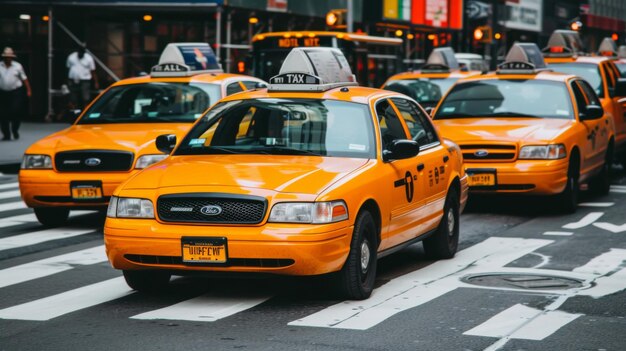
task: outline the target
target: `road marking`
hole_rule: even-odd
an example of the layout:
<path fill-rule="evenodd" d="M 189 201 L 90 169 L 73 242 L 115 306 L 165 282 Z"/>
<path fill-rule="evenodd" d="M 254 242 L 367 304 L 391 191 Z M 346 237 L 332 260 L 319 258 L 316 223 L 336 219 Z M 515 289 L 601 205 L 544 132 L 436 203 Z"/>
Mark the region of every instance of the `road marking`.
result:
<path fill-rule="evenodd" d="M 542 340 L 549 336 L 565 325 L 581 316 L 581 314 L 573 314 L 560 311 L 545 311 L 518 304 L 517 304 L 492 317 L 483 323 L 463 333 L 465 335 L 481 336 L 502 338 L 507 336 L 512 339 Z"/>
<path fill-rule="evenodd" d="M 579 203 L 578 206 L 581 207 L 610 207 L 614 205 L 614 202 L 585 202 L 583 203 Z"/>
<path fill-rule="evenodd" d="M 17 188 L 19 187 L 19 183 L 17 182 L 11 182 L 13 183 L 8 183 L 0 184 L 0 190 L 9 189 Z"/>
<path fill-rule="evenodd" d="M 593 258 L 589 262 L 582 266 L 575 268 L 572 272 L 589 273 L 597 275 L 606 275 L 615 271 L 621 268 L 624 261 L 626 261 L 626 249 L 617 249 L 613 248 L 606 252 Z"/>
<path fill-rule="evenodd" d="M 493 271 L 537 249 L 553 242 L 552 240 L 509 238 L 492 237 L 480 243 L 459 252 L 454 259 L 438 261 L 424 268 L 391 280 L 386 284 L 374 290 L 373 295 L 369 299 L 362 301 L 346 301 L 329 307 L 313 314 L 289 323 L 289 325 L 365 330 L 378 324 L 398 313 L 419 306 L 462 286 L 459 277 L 467 273 L 466 269 L 471 266 Z"/>
<path fill-rule="evenodd" d="M 611 185 L 610 188 L 612 190 L 622 190 L 626 191 L 626 186 L 622 185 Z"/>
<path fill-rule="evenodd" d="M 45 321 L 76 311 L 113 300 L 118 299 L 133 293 L 126 284 L 123 277 L 118 277 L 112 279 L 79 288 L 55 295 L 19 305 L 0 310 L 0 318 L 5 319 L 22 320 Z"/>
<path fill-rule="evenodd" d="M 610 192 L 613 193 L 625 194 L 626 193 L 626 189 L 611 189 Z"/>
<path fill-rule="evenodd" d="M 598 223 L 593 223 L 593 225 L 599 228 L 615 233 L 620 233 L 626 231 L 626 223 L 621 225 L 616 225 L 611 223 L 601 222 L 596 222 Z"/>
<path fill-rule="evenodd" d="M 27 208 L 26 204 L 22 201 L 18 201 L 16 202 L 6 203 L 0 204 L 0 212 L 10 211 L 11 210 L 22 209 Z"/>
<path fill-rule="evenodd" d="M 543 233 L 543 235 L 554 236 L 569 236 L 573 235 L 573 232 L 557 231 L 547 231 Z"/>
<path fill-rule="evenodd" d="M 0 228 L 10 227 L 11 226 L 20 225 L 26 223 L 34 223 L 38 222 L 35 214 L 33 213 L 26 214 L 13 216 L 2 218 L 0 221 Z M 70 211 L 70 218 L 95 213 L 95 211 L 82 210 L 80 211 Z"/>
<path fill-rule="evenodd" d="M 20 197 L 20 191 L 18 190 L 11 190 L 13 191 L 8 191 L 0 192 L 0 199 L 4 199 Z"/>
<path fill-rule="evenodd" d="M 69 253 L 36 261 L 0 270 L 0 288 L 48 276 L 73 269 L 76 265 L 91 265 L 107 261 L 104 245 Z"/>
<path fill-rule="evenodd" d="M 96 231 L 93 229 L 83 229 L 61 228 L 57 228 L 53 229 L 49 229 L 18 235 L 8 237 L 0 239 L 0 251 L 38 244 L 44 242 L 73 237 L 90 233 Z"/>
<path fill-rule="evenodd" d="M 207 294 L 170 306 L 152 311 L 133 316 L 133 319 L 151 320 L 156 319 L 179 320 L 213 322 L 218 320 L 249 309 L 262 303 L 271 298 L 271 296 L 246 296 L 242 297 L 236 296 L 220 296 L 213 293 Z"/>
<path fill-rule="evenodd" d="M 563 226 L 563 228 L 568 229 L 578 229 L 582 228 L 591 224 L 603 216 L 604 212 L 590 212 L 580 220 L 577 222 L 570 223 Z"/>

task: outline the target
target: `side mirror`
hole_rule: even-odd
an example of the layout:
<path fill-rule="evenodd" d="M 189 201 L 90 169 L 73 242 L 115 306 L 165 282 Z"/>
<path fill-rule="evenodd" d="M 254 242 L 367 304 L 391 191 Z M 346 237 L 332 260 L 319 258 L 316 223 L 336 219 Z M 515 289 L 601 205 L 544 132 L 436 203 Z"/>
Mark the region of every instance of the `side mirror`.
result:
<path fill-rule="evenodd" d="M 580 112 L 579 116 L 581 121 L 588 120 L 592 120 L 600 118 L 604 115 L 604 112 L 602 107 L 598 105 L 587 105 L 585 109 L 585 110 Z"/>
<path fill-rule="evenodd" d="M 626 97 L 626 78 L 618 78 L 614 90 L 614 94 L 612 95 L 619 97 Z"/>
<path fill-rule="evenodd" d="M 167 134 L 163 135 L 159 135 L 155 140 L 156 148 L 160 151 L 166 154 L 170 154 L 175 147 L 176 145 L 177 140 L 176 135 L 172 134 Z"/>
<path fill-rule="evenodd" d="M 418 155 L 420 151 L 420 146 L 418 142 L 413 140 L 402 139 L 393 140 L 388 146 L 389 149 L 383 150 L 383 160 L 386 161 L 405 159 L 414 157 Z"/>
<path fill-rule="evenodd" d="M 425 107 L 424 109 L 427 114 L 431 119 L 435 108 L 433 107 Z"/>
<path fill-rule="evenodd" d="M 267 88 L 268 86 L 267 84 L 262 82 L 257 82 L 259 83 L 256 83 L 255 87 L 256 89 L 260 89 Z"/>

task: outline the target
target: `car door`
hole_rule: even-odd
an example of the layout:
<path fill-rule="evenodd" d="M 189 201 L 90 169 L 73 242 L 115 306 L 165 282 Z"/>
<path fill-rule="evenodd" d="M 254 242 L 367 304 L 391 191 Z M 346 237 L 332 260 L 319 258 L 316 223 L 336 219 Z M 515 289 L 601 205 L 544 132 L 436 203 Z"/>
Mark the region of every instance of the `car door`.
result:
<path fill-rule="evenodd" d="M 403 98 L 392 98 L 392 101 L 402 116 L 406 124 L 411 138 L 420 144 L 420 153 L 418 156 L 419 161 L 416 167 L 418 179 L 417 183 L 421 192 L 416 195 L 424 198 L 424 219 L 427 221 L 439 218 L 440 212 L 443 208 L 449 180 L 450 169 L 448 169 L 449 157 L 447 149 L 442 145 L 432 123 L 424 111 L 413 101 Z"/>
<path fill-rule="evenodd" d="M 423 189 L 419 181 L 417 167 L 421 162 L 419 156 L 405 159 L 385 161 L 381 166 L 381 170 L 385 175 L 386 180 L 384 186 L 391 195 L 388 232 L 383 233 L 383 241 L 380 248 L 382 250 L 395 246 L 413 238 L 418 234 L 415 226 L 422 221 L 423 214 L 419 212 L 424 203 Z M 384 98 L 376 102 L 374 106 L 378 124 L 380 138 L 381 152 L 387 149 L 392 141 L 398 139 L 409 139 L 405 125 L 402 121 L 400 115 L 390 99 Z"/>
<path fill-rule="evenodd" d="M 581 142 L 581 173 L 585 174 L 602 165 L 604 161 L 606 149 L 608 144 L 607 135 L 607 128 L 606 117 L 592 120 L 586 120 L 581 122 L 585 127 L 586 137 Z M 579 114 L 585 111 L 587 105 L 595 104 L 601 106 L 599 100 L 588 83 L 580 79 L 576 79 L 571 83 L 571 87 L 574 93 L 576 100 L 577 109 Z"/>
<path fill-rule="evenodd" d="M 614 63 L 609 61 L 604 64 L 604 69 L 610 77 L 608 81 L 612 81 L 609 85 L 609 95 L 612 101 L 612 113 L 614 118 L 616 139 L 618 145 L 626 141 L 626 96 L 618 96 L 614 93 L 616 84 L 621 75 Z"/>

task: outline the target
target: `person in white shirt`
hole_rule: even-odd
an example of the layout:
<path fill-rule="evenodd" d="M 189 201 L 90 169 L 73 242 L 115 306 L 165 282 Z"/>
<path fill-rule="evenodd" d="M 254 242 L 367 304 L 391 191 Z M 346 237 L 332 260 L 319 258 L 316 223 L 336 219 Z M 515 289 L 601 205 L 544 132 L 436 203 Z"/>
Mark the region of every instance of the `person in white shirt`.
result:
<path fill-rule="evenodd" d="M 84 47 L 80 47 L 79 49 L 68 56 L 66 64 L 69 71 L 68 73 L 70 94 L 71 103 L 73 104 L 73 108 L 82 109 L 88 104 L 91 99 L 90 91 L 92 78 L 93 79 L 95 90 L 100 89 L 95 71 L 95 62 L 92 56 L 88 53 L 86 51 Z"/>
<path fill-rule="evenodd" d="M 31 88 L 28 80 L 22 65 L 14 60 L 16 56 L 12 48 L 6 46 L 1 54 L 2 60 L 0 63 L 0 125 L 3 136 L 2 141 L 11 140 L 11 131 L 15 139 L 19 139 L 19 128 L 22 116 L 25 114 L 26 106 L 26 96 L 31 97 Z"/>

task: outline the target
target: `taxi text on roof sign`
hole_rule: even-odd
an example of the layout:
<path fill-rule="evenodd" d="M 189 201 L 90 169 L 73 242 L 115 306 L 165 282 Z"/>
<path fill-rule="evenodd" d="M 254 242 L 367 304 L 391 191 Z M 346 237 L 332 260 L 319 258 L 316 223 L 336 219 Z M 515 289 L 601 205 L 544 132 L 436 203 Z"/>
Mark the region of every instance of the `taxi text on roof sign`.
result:
<path fill-rule="evenodd" d="M 202 73 L 221 73 L 223 72 L 212 49 L 208 43 L 169 43 L 161 54 L 158 65 L 154 66 L 151 71 L 151 75 L 155 77 L 164 77 L 187 76 Z"/>
<path fill-rule="evenodd" d="M 443 47 L 439 48 L 436 48 L 432 51 L 427 60 L 425 64 L 421 70 L 423 72 L 448 72 L 451 70 L 455 70 L 459 69 L 459 65 L 456 59 L 455 54 L 452 48 L 448 47 Z"/>
<path fill-rule="evenodd" d="M 505 62 L 498 67 L 497 73 L 502 74 L 533 74 L 542 71 L 548 70 L 540 50 L 535 43 L 516 43 L 510 49 L 505 59 Z"/>
<path fill-rule="evenodd" d="M 355 78 L 345 57 L 340 50 L 332 48 L 293 48 L 285 59 L 278 76 L 271 77 L 269 91 L 322 91 L 341 86 L 352 85 L 358 85 Z"/>

